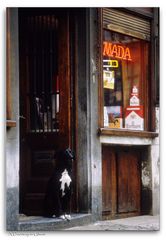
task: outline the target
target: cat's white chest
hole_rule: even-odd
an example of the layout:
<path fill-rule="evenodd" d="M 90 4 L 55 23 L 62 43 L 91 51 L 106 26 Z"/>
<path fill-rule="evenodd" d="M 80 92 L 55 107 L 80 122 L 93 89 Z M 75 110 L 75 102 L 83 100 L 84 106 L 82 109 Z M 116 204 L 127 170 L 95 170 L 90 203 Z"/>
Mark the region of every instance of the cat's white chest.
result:
<path fill-rule="evenodd" d="M 60 188 L 62 191 L 62 198 L 65 194 L 65 185 L 66 183 L 67 187 L 69 187 L 72 180 L 71 179 L 69 175 L 67 170 L 65 169 L 62 173 L 61 177 L 59 181 L 61 182 L 61 187 Z"/>

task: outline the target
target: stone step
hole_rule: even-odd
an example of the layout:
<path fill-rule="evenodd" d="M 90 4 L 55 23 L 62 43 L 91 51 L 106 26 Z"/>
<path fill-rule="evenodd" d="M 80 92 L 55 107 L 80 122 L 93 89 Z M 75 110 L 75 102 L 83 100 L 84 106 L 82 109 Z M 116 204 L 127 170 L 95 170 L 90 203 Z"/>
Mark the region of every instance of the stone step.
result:
<path fill-rule="evenodd" d="M 57 218 L 47 218 L 39 216 L 20 216 L 19 227 L 19 231 L 55 231 L 73 227 L 78 226 L 86 225 L 92 222 L 92 215 L 90 214 L 71 214 L 71 219 L 70 221 L 64 220 Z"/>

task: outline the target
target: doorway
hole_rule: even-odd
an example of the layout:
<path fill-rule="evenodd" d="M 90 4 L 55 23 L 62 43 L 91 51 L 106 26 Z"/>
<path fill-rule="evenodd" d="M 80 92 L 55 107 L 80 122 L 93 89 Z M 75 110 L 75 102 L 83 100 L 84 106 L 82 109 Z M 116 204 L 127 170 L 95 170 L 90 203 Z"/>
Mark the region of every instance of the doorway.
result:
<path fill-rule="evenodd" d="M 120 146 L 118 147 L 108 146 L 104 145 L 102 149 L 102 199 L 103 211 L 102 211 L 104 219 L 108 219 L 126 217 L 140 215 L 141 205 L 141 152 L 139 148 L 133 147 L 128 147 Z"/>
<path fill-rule="evenodd" d="M 73 137 L 71 130 L 71 120 L 72 116 L 71 111 L 72 106 L 71 99 L 70 59 L 69 54 L 70 49 L 69 32 L 69 12 L 65 9 L 43 8 L 27 8 L 19 10 L 19 40 L 20 80 L 20 212 L 29 215 L 42 215 L 44 197 L 48 180 L 53 170 L 55 162 L 55 153 L 60 149 L 68 147 L 73 147 L 71 140 Z"/>

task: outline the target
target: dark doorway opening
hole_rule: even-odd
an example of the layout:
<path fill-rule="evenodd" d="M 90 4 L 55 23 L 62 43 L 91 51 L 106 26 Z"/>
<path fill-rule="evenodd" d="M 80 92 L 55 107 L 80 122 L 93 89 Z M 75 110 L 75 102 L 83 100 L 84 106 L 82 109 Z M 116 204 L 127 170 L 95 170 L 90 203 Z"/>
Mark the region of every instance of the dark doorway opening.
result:
<path fill-rule="evenodd" d="M 43 208 L 43 202 L 47 183 L 55 164 L 55 154 L 58 149 L 69 147 L 73 148 L 73 131 L 71 130 L 72 106 L 71 98 L 73 82 L 71 84 L 70 63 L 70 58 L 69 13 L 67 9 L 41 8 L 29 8 L 23 9 L 19 8 L 19 45 L 20 77 L 20 212 L 29 215 L 41 215 Z"/>

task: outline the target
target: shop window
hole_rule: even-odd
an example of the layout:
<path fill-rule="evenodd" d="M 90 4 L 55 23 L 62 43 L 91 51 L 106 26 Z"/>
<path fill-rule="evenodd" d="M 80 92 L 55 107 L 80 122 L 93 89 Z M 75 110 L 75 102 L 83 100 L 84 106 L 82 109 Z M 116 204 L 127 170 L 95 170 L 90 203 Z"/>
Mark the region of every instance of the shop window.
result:
<path fill-rule="evenodd" d="M 104 30 L 103 33 L 103 126 L 106 128 L 136 130 L 142 131 L 147 130 L 148 112 L 148 89 L 149 67 L 149 42 L 144 40 L 139 39 L 131 36 L 108 30 Z"/>

